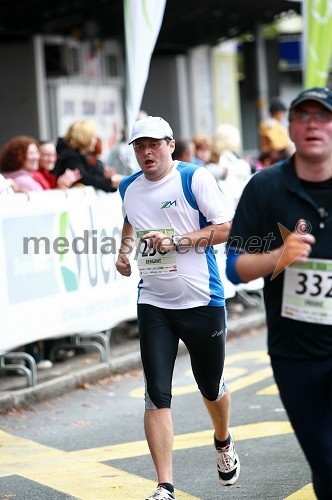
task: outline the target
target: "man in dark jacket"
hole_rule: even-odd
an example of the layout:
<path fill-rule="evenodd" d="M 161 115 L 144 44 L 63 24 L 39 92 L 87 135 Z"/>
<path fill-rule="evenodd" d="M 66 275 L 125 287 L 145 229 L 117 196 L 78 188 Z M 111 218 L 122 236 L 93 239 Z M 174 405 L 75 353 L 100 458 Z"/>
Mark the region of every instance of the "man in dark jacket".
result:
<path fill-rule="evenodd" d="M 275 378 L 282 400 L 298 439 L 311 468 L 315 493 L 320 500 L 332 500 L 332 90 L 320 88 L 313 88 L 301 92 L 291 103 L 289 115 L 289 132 L 297 150 L 290 159 L 257 173 L 246 186 L 236 212 L 228 244 L 227 269 L 228 278 L 234 283 L 245 282 L 261 277 L 265 279 L 264 289 L 268 331 L 268 349 Z"/>

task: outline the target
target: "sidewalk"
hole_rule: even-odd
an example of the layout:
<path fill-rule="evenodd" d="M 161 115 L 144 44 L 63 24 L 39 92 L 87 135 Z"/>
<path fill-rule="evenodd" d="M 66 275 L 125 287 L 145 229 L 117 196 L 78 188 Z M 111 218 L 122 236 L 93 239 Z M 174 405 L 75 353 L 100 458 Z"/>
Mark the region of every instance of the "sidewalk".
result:
<path fill-rule="evenodd" d="M 132 325 L 127 329 L 122 325 L 118 328 L 113 330 L 110 345 L 110 362 L 101 362 L 98 354 L 93 351 L 80 352 L 71 359 L 59 362 L 55 362 L 53 368 L 46 370 L 40 370 L 37 374 L 37 384 L 32 387 L 27 387 L 27 379 L 23 374 L 11 373 L 7 371 L 0 371 L 0 415 L 14 409 L 28 408 L 38 402 L 49 399 L 54 398 L 88 384 L 92 384 L 103 378 L 122 373 L 141 367 L 137 329 Z M 228 325 L 228 337 L 241 334 L 250 329 L 265 326 L 265 313 L 255 308 L 250 308 L 240 313 L 233 312 L 229 314 Z M 180 343 L 179 354 L 186 352 L 184 344 Z"/>

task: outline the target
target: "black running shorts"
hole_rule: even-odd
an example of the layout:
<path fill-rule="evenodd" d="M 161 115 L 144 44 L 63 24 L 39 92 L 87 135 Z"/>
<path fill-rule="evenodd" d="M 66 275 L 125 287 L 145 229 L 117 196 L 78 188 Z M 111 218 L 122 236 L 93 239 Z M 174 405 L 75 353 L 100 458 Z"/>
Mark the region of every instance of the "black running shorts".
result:
<path fill-rule="evenodd" d="M 170 408 L 172 396 L 171 392 L 173 371 L 180 338 L 184 342 L 190 355 L 193 374 L 201 394 L 209 401 L 215 401 L 221 398 L 225 392 L 225 387 L 223 376 L 226 337 L 225 308 L 221 307 L 203 306 L 189 309 L 169 310 L 146 304 L 138 304 L 138 320 L 141 354 L 146 386 L 145 405 L 147 409 Z"/>

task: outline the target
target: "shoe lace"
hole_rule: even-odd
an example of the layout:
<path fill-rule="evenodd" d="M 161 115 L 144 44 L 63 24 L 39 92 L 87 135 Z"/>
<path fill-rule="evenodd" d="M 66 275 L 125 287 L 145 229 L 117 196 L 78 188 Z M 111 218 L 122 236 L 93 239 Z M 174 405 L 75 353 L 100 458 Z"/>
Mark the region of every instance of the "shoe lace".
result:
<path fill-rule="evenodd" d="M 169 498 L 168 491 L 164 488 L 162 486 L 158 486 L 160 487 L 157 487 L 151 498 L 152 498 L 155 500 L 164 500 L 167 498 Z M 165 496 L 166 495 L 168 496 Z"/>
<path fill-rule="evenodd" d="M 223 472 L 227 472 L 232 470 L 234 467 L 234 460 L 235 462 L 234 456 L 233 449 L 230 445 L 224 449 L 217 449 L 217 461 L 218 465 Z"/>

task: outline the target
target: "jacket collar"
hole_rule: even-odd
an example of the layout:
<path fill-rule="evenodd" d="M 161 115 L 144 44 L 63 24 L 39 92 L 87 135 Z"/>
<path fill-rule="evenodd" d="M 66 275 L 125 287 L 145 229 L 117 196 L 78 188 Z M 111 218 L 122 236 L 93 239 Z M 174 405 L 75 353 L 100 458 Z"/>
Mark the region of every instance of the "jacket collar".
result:
<path fill-rule="evenodd" d="M 303 187 L 296 173 L 295 166 L 295 155 L 294 155 L 283 162 L 282 167 L 284 174 L 284 181 L 286 188 L 294 193 L 301 198 L 305 200 L 309 203 L 316 209 L 318 209 L 314 201 Z"/>

